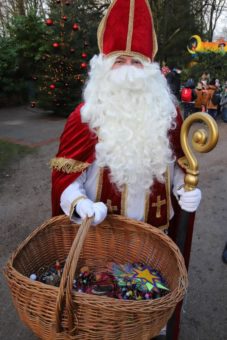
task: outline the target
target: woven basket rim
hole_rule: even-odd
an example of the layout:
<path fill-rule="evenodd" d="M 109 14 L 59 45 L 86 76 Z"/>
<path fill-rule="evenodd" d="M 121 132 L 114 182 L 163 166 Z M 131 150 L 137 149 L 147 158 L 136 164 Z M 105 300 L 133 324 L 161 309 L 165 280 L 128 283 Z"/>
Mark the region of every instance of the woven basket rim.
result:
<path fill-rule="evenodd" d="M 111 214 L 106 218 L 116 219 L 124 221 L 126 220 L 131 223 L 136 223 L 136 228 L 140 227 L 142 229 L 146 232 L 154 234 L 161 237 L 162 241 L 171 245 L 171 249 L 174 253 L 176 255 L 176 259 L 182 260 L 178 262 L 184 262 L 183 257 L 179 249 L 172 239 L 168 236 L 161 230 L 145 222 L 139 221 L 119 215 Z M 58 215 L 60 216 L 50 218 L 45 222 L 41 225 L 35 228 L 18 246 L 12 253 L 7 262 L 7 263 L 11 263 L 12 267 L 15 259 L 26 245 L 37 235 L 41 232 L 46 228 L 50 228 L 53 223 L 57 220 L 62 219 L 68 223 L 62 223 L 61 226 L 65 226 L 70 224 L 79 226 L 77 223 L 72 223 L 67 216 L 63 215 Z M 105 220 L 103 222 L 95 227 L 103 227 Z M 131 228 L 135 230 L 135 227 Z M 120 229 L 120 227 L 117 228 Z"/>
<path fill-rule="evenodd" d="M 174 257 L 177 262 L 177 266 L 184 270 L 179 271 L 179 278 L 178 285 L 166 295 L 158 299 L 137 301 L 135 300 L 124 300 L 101 296 L 103 297 L 97 296 L 91 294 L 75 292 L 72 293 L 74 300 L 82 303 L 86 302 L 89 306 L 89 304 L 102 302 L 101 306 L 104 310 L 103 303 L 106 302 L 107 307 L 122 309 L 122 305 L 129 313 L 130 311 L 140 313 L 144 313 L 149 312 L 149 308 L 159 307 L 160 301 L 168 303 L 168 307 L 174 306 L 181 300 L 187 289 L 188 285 L 188 278 L 186 269 L 184 263 L 183 257 L 175 243 L 162 231 L 155 227 L 143 222 L 134 220 L 118 215 L 113 215 L 107 217 L 113 221 L 116 219 L 124 221 L 126 220 L 130 223 L 136 223 L 136 228 L 141 228 L 146 232 L 161 236 L 164 243 L 171 245 L 171 249 Z M 65 226 L 70 224 L 75 225 L 75 223 L 71 223 L 69 219 L 64 215 L 60 215 L 60 216 L 49 219 L 36 229 L 23 241 L 19 245 L 9 258 L 6 265 L 5 275 L 7 278 L 9 271 L 15 277 L 17 277 L 26 284 L 26 290 L 30 284 L 30 289 L 32 292 L 34 286 L 35 287 L 46 290 L 47 294 L 57 295 L 59 288 L 54 286 L 47 285 L 41 282 L 35 281 L 17 271 L 14 266 L 14 262 L 16 258 L 27 244 L 32 241 L 34 237 L 35 237 L 46 228 L 50 227 L 57 220 L 62 219 L 62 224 L 57 225 Z M 105 221 L 97 227 L 105 227 Z M 146 306 L 146 310 L 144 310 L 144 306 Z"/>

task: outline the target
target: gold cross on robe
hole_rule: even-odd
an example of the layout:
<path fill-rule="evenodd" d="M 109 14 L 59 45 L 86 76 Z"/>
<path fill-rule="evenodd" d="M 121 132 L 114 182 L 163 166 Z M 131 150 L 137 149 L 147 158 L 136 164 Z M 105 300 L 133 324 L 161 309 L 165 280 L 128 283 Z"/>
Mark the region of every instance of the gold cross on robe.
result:
<path fill-rule="evenodd" d="M 152 203 L 152 207 L 157 207 L 156 214 L 156 218 L 160 218 L 161 216 L 161 209 L 162 205 L 165 205 L 166 203 L 166 199 L 162 200 L 161 201 L 161 196 L 159 196 L 161 195 L 157 196 L 157 203 Z"/>
<path fill-rule="evenodd" d="M 108 211 L 110 214 L 118 211 L 118 207 L 116 206 L 112 206 L 112 202 L 109 198 L 106 203 L 107 207 L 108 207 Z"/>

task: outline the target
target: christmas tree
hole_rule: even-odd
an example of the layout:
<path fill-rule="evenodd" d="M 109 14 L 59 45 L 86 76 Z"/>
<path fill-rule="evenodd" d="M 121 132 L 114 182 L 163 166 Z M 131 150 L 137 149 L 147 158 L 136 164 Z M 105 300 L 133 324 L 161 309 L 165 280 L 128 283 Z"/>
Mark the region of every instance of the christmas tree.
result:
<path fill-rule="evenodd" d="M 81 92 L 87 73 L 88 61 L 97 50 L 96 35 L 97 27 L 101 14 L 100 7 L 94 7 L 95 1 L 87 1 L 85 5 L 83 0 L 52 0 L 49 4 L 49 14 L 45 21 L 46 29 L 46 41 L 44 42 L 46 49 L 40 61 L 40 67 L 39 74 L 33 76 L 33 80 L 37 82 L 37 101 L 33 101 L 31 105 L 40 107 L 61 114 L 68 115 L 75 107 L 81 99 Z"/>

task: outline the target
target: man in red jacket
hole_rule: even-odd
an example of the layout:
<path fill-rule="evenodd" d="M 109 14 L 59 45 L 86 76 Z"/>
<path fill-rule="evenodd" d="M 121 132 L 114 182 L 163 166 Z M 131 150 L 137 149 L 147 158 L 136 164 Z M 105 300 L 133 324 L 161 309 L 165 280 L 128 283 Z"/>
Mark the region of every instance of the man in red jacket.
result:
<path fill-rule="evenodd" d="M 63 212 L 74 221 L 78 222 L 87 216 L 94 216 L 94 225 L 102 222 L 108 212 L 124 215 L 134 219 L 147 222 L 167 232 L 170 224 L 174 234 L 177 228 L 172 219 L 177 214 L 174 208 L 176 196 L 181 209 L 192 212 L 196 210 L 200 202 L 201 194 L 199 189 L 189 192 L 183 191 L 184 173 L 176 162 L 183 154 L 180 145 L 180 131 L 182 119 L 176 107 L 175 99 L 171 94 L 165 78 L 161 73 L 159 65 L 153 62 L 157 49 L 157 44 L 150 7 L 147 0 L 114 0 L 101 23 L 98 32 L 100 55 L 91 59 L 89 78 L 84 90 L 84 103 L 78 106 L 68 119 L 61 139 L 58 153 L 52 161 L 52 196 L 53 216 Z"/>

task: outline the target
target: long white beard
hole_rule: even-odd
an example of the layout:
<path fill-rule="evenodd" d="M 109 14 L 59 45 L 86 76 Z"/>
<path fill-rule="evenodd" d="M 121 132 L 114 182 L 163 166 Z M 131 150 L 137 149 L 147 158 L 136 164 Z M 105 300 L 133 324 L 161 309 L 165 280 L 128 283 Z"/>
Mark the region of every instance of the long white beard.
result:
<path fill-rule="evenodd" d="M 123 66 L 114 70 L 110 70 L 115 58 L 104 58 L 100 55 L 94 57 L 91 61 L 90 77 L 86 85 L 84 92 L 85 105 L 82 109 L 82 121 L 89 123 L 90 128 L 96 132 L 99 138 L 99 142 L 96 146 L 96 162 L 101 167 L 109 167 L 111 175 L 111 181 L 116 184 L 120 191 L 126 183 L 130 189 L 131 194 L 135 194 L 139 190 L 148 191 L 152 185 L 155 178 L 162 182 L 168 164 L 174 160 L 168 137 L 168 131 L 173 128 L 176 115 L 176 109 L 166 81 L 157 64 L 144 63 L 144 69 L 138 69 L 133 66 Z"/>

